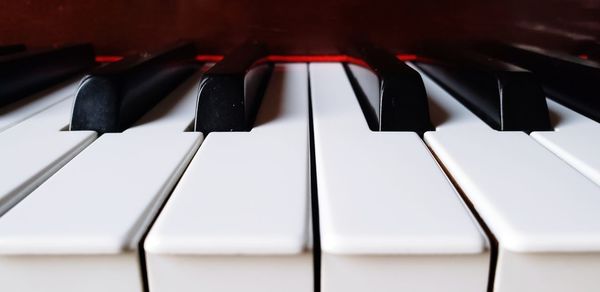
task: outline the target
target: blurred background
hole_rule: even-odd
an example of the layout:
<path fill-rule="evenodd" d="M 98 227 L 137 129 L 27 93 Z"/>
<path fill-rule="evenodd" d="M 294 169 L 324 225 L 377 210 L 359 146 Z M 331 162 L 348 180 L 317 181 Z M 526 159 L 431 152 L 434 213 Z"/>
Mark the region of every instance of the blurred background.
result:
<path fill-rule="evenodd" d="M 348 41 L 370 41 L 399 52 L 410 51 L 413 46 L 429 40 L 455 42 L 481 40 L 496 40 L 525 43 L 576 53 L 585 51 L 590 46 L 597 47 L 600 34 L 600 0 L 556 0 L 536 1 L 532 0 L 480 1 L 475 0 L 411 1 L 339 0 L 306 1 L 246 0 L 227 1 L 221 0 L 138 0 L 118 1 L 96 0 L 38 0 L 20 1 L 0 0 L 0 44 L 24 43 L 31 47 L 40 47 L 73 42 L 92 42 L 99 54 L 122 54 L 140 49 L 151 50 L 181 39 L 194 40 L 202 51 L 208 53 L 223 53 L 248 38 L 264 39 L 274 53 L 305 54 L 323 54 L 334 53 Z"/>

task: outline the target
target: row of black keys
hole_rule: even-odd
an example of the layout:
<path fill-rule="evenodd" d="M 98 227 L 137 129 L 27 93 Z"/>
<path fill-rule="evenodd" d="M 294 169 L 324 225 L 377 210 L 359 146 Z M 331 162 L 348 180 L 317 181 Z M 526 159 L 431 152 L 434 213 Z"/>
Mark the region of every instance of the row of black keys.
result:
<path fill-rule="evenodd" d="M 448 47 L 438 47 L 421 52 L 425 57 L 415 64 L 452 93 L 462 103 L 494 129 L 526 132 L 552 130 L 545 98 L 547 96 L 600 123 L 600 99 L 594 86 L 600 81 L 600 68 L 594 64 L 558 58 L 522 48 L 503 45 L 487 45 L 480 50 L 495 58 L 486 57 L 479 52 L 459 50 Z M 131 56 L 117 62 L 95 68 L 80 83 L 72 115 L 71 130 L 93 130 L 101 133 L 122 131 L 127 128 L 199 68 L 200 64 L 195 61 L 196 51 L 192 44 L 180 44 L 155 54 Z M 195 130 L 206 133 L 217 131 L 246 131 L 251 129 L 272 69 L 272 64 L 262 61 L 268 54 L 266 47 L 258 42 L 247 42 L 227 55 L 204 74 L 198 94 Z M 362 60 L 378 77 L 379 98 L 367 98 L 359 81 L 346 64 L 347 72 L 370 128 L 375 131 L 413 131 L 419 133 L 434 129 L 430 122 L 426 92 L 420 74 L 384 50 L 368 45 L 359 45 L 349 53 Z M 23 46 L 0 46 L 0 76 L 0 106 L 13 102 L 72 75 L 88 70 L 95 65 L 93 48 L 88 43 L 43 51 L 27 52 Z M 532 72 L 498 61 L 499 59 L 527 68 Z"/>

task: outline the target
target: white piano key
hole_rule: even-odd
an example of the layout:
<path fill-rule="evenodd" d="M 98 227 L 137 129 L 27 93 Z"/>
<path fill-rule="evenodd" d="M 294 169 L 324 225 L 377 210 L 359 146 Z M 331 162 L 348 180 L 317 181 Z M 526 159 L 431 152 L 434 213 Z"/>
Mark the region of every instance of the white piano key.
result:
<path fill-rule="evenodd" d="M 145 242 L 148 275 L 150 290 L 156 292 L 183 291 L 311 291 L 313 287 L 313 256 L 308 247 L 308 205 L 309 198 L 308 173 L 308 81 L 306 64 L 276 65 L 253 129 L 249 132 L 213 132 L 208 135 L 151 230 Z"/>
<path fill-rule="evenodd" d="M 72 102 L 72 97 L 67 99 L 0 133 L 0 184 L 0 216 L 42 183 L 82 150 L 96 138 L 96 133 L 91 131 L 68 132 L 70 131 L 60 131 L 67 126 Z"/>
<path fill-rule="evenodd" d="M 19 123 L 57 103 L 68 98 L 75 93 L 81 77 L 80 76 L 60 84 L 21 100 L 0 108 L 0 132 L 1 132 Z"/>
<path fill-rule="evenodd" d="M 552 121 L 555 127 L 555 131 L 545 132 L 534 132 L 530 135 L 543 145 L 597 184 L 600 184 L 600 156 L 598 148 L 600 144 L 600 124 L 568 108 L 548 99 L 547 101 Z"/>
<path fill-rule="evenodd" d="M 139 131 L 135 127 L 125 132 L 104 134 L 14 208 L 0 219 L 0 288 L 7 291 L 143 291 L 138 249 L 139 242 L 155 215 L 202 141 L 202 133 L 183 132 L 194 119 L 194 107 L 188 107 L 196 97 L 196 85 L 201 77 L 197 74 L 185 83 L 182 88 L 163 101 L 151 112 Z M 172 124 L 165 128 L 161 121 L 179 120 L 178 125 Z"/>
<path fill-rule="evenodd" d="M 371 132 L 341 64 L 313 64 L 309 65 L 312 95 L 316 164 L 321 235 L 322 261 L 321 290 L 325 292 L 348 291 L 486 291 L 489 259 L 486 240 L 477 224 L 417 134 L 410 132 Z"/>
<path fill-rule="evenodd" d="M 600 281 L 597 275 L 600 271 L 600 188 L 523 132 L 500 132 L 487 128 L 462 127 L 463 124 L 479 123 L 474 116 L 465 115 L 466 109 L 424 74 L 424 81 L 432 103 L 439 107 L 437 131 L 425 133 L 425 140 L 494 235 L 498 242 L 498 256 L 493 291 L 498 292 L 542 291 L 556 292 L 561 291 L 597 291 Z"/>

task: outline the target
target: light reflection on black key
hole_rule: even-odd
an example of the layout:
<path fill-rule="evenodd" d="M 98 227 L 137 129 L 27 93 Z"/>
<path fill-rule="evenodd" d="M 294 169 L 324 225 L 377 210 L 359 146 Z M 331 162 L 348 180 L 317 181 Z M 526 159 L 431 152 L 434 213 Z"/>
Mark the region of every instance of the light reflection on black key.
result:
<path fill-rule="evenodd" d="M 418 62 L 417 66 L 439 83 L 464 105 L 492 128 L 501 131 L 523 131 L 528 133 L 534 131 L 547 131 L 552 129 L 544 93 L 535 76 L 530 72 L 514 66 L 468 52 L 464 53 L 447 47 L 440 47 L 435 49 L 426 49 L 422 53 L 429 57 L 429 61 Z"/>
<path fill-rule="evenodd" d="M 421 76 L 413 69 L 399 60 L 393 55 L 382 49 L 369 45 L 359 45 L 352 54 L 364 61 L 369 68 L 349 63 L 345 64 L 346 71 L 371 130 L 376 131 L 412 131 L 420 134 L 433 129 L 430 121 L 427 96 Z"/>
<path fill-rule="evenodd" d="M 265 46 L 258 42 L 247 42 L 241 46 L 235 49 L 205 73 L 201 82 L 198 99 L 195 126 L 195 130 L 206 134 L 211 132 L 228 131 L 248 131 L 252 128 L 273 68 L 272 64 L 260 61 L 268 54 Z"/>
<path fill-rule="evenodd" d="M 598 89 L 600 84 L 600 63 L 595 62 L 588 60 L 583 60 L 577 57 L 560 56 L 531 47 L 521 47 L 497 44 L 493 45 L 482 46 L 482 51 L 498 58 L 525 68 L 533 72 L 542 82 L 544 90 L 549 97 L 570 108 L 600 123 L 600 90 Z"/>
<path fill-rule="evenodd" d="M 192 44 L 182 44 L 151 55 L 139 55 L 128 57 L 119 62 L 111 63 L 95 70 L 83 79 L 78 90 L 74 106 L 70 130 L 92 130 L 100 133 L 124 131 L 198 69 L 200 64 L 194 61 L 196 50 Z"/>

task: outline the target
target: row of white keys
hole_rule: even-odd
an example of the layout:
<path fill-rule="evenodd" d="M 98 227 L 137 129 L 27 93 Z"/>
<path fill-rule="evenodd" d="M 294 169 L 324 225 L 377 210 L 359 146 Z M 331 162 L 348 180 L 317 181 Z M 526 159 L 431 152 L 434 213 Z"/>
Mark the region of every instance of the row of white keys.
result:
<path fill-rule="evenodd" d="M 0 108 L 0 132 L 1 132 L 19 123 L 59 102 L 68 98 L 74 94 L 79 84 L 81 76 L 79 76 L 49 88 L 43 91 Z"/>
<path fill-rule="evenodd" d="M 410 132 L 370 132 L 352 88 L 341 64 L 333 63 L 314 63 L 309 65 L 312 98 L 322 257 L 321 268 L 321 292 L 354 291 L 486 291 L 490 256 L 485 236 L 417 134 Z"/>
<path fill-rule="evenodd" d="M 75 132 L 63 131 L 68 125 L 73 101 L 73 97 L 64 100 L 14 126 L 0 132 L 0 175 L 1 179 L 0 186 L 0 216 L 12 207 L 53 174 L 88 145 L 96 138 L 96 133 L 92 131 L 81 131 Z"/>
<path fill-rule="evenodd" d="M 600 286 L 600 280 L 597 276 L 600 270 L 600 188 L 523 132 L 498 132 L 488 127 L 428 77 L 422 74 L 430 100 L 430 107 L 440 109 L 438 113 L 432 112 L 437 131 L 425 133 L 425 140 L 456 183 L 494 235 L 498 242 L 498 254 L 493 291 L 498 292 L 541 291 L 597 291 Z M 461 127 L 465 124 L 482 124 L 475 127 Z"/>
<path fill-rule="evenodd" d="M 138 245 L 148 226 L 202 141 L 202 133 L 184 132 L 194 119 L 196 96 L 200 75 L 196 74 L 158 105 L 143 118 L 144 124 L 121 133 L 109 133 L 103 135 L 0 219 L 0 288 L 4 291 L 115 291 L 143 291 Z"/>
<path fill-rule="evenodd" d="M 598 148 L 600 144 L 600 124 L 558 103 L 548 99 L 547 102 L 551 117 L 552 122 L 556 131 L 544 132 L 532 132 L 531 136 L 590 179 L 600 185 L 600 156 Z"/>
<path fill-rule="evenodd" d="M 306 64 L 276 65 L 258 114 L 255 126 L 250 132 L 213 132 L 208 135 L 172 194 L 145 241 L 145 248 L 150 292 L 180 291 L 311 291 L 313 287 L 313 257 L 309 247 L 308 184 L 308 134 L 308 81 Z"/>

